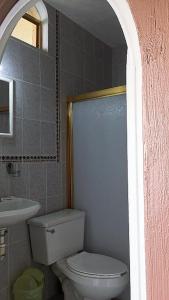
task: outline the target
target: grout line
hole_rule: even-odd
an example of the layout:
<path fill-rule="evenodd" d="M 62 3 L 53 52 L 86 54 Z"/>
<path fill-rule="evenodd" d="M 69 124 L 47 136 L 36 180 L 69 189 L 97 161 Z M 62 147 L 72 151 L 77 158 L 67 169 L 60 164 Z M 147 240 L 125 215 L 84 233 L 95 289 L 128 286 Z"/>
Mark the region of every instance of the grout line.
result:
<path fill-rule="evenodd" d="M 53 55 L 49 54 L 49 52 L 42 49 L 43 48 L 39 48 L 29 45 L 31 44 L 25 43 L 25 42 L 18 39 L 12 36 L 11 35 L 9 39 L 12 40 L 18 44 L 19 44 L 20 47 L 24 46 L 32 50 L 32 51 L 39 52 L 41 54 L 43 54 L 53 59 L 55 59 L 55 57 Z"/>
<path fill-rule="evenodd" d="M 48 177 L 47 174 L 47 170 L 48 166 L 46 162 L 45 164 L 45 183 L 46 187 L 45 192 L 46 193 L 45 198 L 45 213 L 47 213 L 47 205 L 48 199 L 47 195 L 48 191 L 47 178 Z"/>
<path fill-rule="evenodd" d="M 10 161 L 15 162 L 33 162 L 38 161 L 36 162 L 51 161 L 56 161 L 56 156 L 28 156 L 24 155 L 26 156 L 18 156 L 12 155 L 14 156 L 0 156 L 0 162 L 12 162 Z"/>
<path fill-rule="evenodd" d="M 60 13 L 56 11 L 56 50 L 56 68 L 55 72 L 56 90 L 56 154 L 57 162 L 60 162 Z"/>

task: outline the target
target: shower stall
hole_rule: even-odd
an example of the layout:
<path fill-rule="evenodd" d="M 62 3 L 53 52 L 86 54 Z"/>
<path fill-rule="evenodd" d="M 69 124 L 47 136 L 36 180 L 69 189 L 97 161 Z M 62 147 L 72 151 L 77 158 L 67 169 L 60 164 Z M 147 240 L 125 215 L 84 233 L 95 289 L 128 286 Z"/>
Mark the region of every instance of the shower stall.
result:
<path fill-rule="evenodd" d="M 84 210 L 86 214 L 85 239 L 85 249 L 91 252 L 96 252 L 115 257 L 123 261 L 129 266 L 129 252 L 128 199 L 127 156 L 127 114 L 126 91 L 125 85 L 119 87 L 107 89 L 73 97 L 68 97 L 68 127 L 67 160 L 68 207 Z M 125 299 L 129 300 L 129 288 Z M 119 299 L 124 299 L 123 296 Z"/>

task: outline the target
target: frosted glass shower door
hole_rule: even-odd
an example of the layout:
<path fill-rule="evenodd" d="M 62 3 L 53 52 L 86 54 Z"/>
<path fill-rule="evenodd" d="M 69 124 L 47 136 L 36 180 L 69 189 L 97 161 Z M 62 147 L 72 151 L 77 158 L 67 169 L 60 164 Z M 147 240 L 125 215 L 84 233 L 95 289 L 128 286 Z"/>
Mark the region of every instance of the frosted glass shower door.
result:
<path fill-rule="evenodd" d="M 126 261 L 126 254 L 128 257 L 128 208 L 127 175 L 127 136 L 126 113 L 126 94 L 111 96 L 101 99 L 95 99 L 73 103 L 73 185 L 74 189 L 73 194 L 73 199 L 74 207 L 86 211 L 86 247 L 92 250 L 102 251 L 114 255 L 118 253 L 117 257 L 120 257 Z M 116 241 L 116 247 L 113 247 L 113 241 Z M 127 249 L 124 256 L 124 247 Z"/>

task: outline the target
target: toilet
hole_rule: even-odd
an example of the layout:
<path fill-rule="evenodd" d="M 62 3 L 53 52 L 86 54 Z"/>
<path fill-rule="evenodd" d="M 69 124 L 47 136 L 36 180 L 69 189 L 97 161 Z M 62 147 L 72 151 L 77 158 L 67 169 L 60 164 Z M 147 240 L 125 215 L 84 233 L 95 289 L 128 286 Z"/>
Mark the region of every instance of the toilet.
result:
<path fill-rule="evenodd" d="M 115 298 L 121 294 L 127 285 L 129 276 L 127 267 L 123 262 L 108 256 L 84 251 L 84 236 L 85 214 L 84 212 L 73 209 L 66 209 L 29 220 L 31 243 L 34 261 L 49 266 L 51 265 L 53 271 L 60 280 L 63 288 L 65 300 L 108 300 Z"/>

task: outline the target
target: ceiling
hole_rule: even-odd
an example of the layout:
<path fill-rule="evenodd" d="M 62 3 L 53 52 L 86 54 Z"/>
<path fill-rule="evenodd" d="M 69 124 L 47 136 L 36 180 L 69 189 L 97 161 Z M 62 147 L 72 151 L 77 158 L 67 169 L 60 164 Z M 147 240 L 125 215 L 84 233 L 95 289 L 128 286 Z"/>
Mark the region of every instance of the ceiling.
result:
<path fill-rule="evenodd" d="M 110 6 L 107 0 L 47 0 L 47 2 L 65 15 L 84 28 L 96 37 L 112 47 L 115 47 L 119 45 L 126 44 L 124 36 L 121 27 L 115 14 L 113 10 Z"/>

